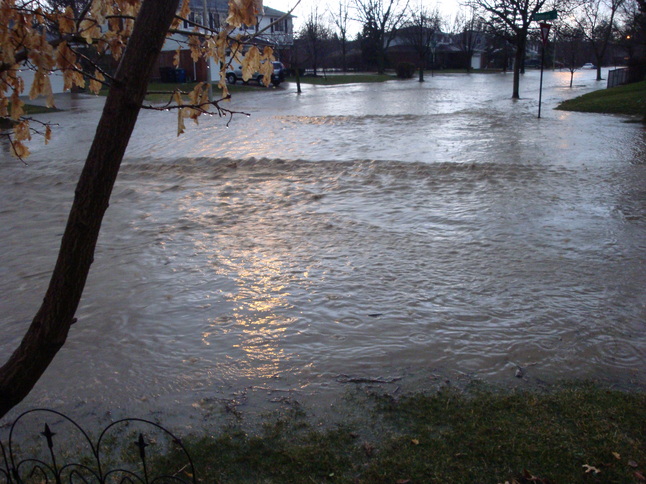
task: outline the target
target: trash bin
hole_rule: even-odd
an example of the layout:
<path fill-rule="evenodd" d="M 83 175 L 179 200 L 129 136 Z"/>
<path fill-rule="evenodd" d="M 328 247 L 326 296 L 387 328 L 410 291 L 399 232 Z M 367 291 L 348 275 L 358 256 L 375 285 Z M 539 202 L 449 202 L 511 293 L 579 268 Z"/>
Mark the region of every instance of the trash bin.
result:
<path fill-rule="evenodd" d="M 175 69 L 175 82 L 180 83 L 185 83 L 186 81 L 186 70 L 184 69 L 178 68 L 180 69 Z"/>

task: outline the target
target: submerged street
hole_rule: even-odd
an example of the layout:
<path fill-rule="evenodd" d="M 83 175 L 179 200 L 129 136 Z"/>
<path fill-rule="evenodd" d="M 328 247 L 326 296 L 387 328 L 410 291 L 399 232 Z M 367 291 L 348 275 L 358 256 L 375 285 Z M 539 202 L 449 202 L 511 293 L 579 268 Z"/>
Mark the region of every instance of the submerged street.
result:
<path fill-rule="evenodd" d="M 477 379 L 504 385 L 533 385 L 565 379 L 596 379 L 624 386 L 645 386 L 646 336 L 646 137 L 643 126 L 615 116 L 555 111 L 558 102 L 600 88 L 592 71 L 579 71 L 570 90 L 568 72 L 545 72 L 542 117 L 538 120 L 538 71 L 527 71 L 521 82 L 521 101 L 511 100 L 511 74 L 444 75 L 437 73 L 423 84 L 407 81 L 323 87 L 304 85 L 302 96 L 288 83 L 277 89 L 235 94 L 230 109 L 248 114 L 231 119 L 205 118 L 177 139 L 175 113 L 142 112 L 108 210 L 90 278 L 68 342 L 22 407 L 47 406 L 82 414 L 162 412 L 174 424 L 185 425 L 226 402 L 235 401 L 241 410 L 263 410 L 288 399 L 324 407 L 358 382 L 420 390 L 449 381 Z M 82 98 L 65 111 L 42 116 L 59 125 L 49 146 L 33 141 L 28 166 L 10 157 L 4 144 L 0 158 L 0 321 L 3 336 L 0 352 L 5 357 L 17 345 L 43 297 L 80 170 L 100 113 L 101 100 Z"/>

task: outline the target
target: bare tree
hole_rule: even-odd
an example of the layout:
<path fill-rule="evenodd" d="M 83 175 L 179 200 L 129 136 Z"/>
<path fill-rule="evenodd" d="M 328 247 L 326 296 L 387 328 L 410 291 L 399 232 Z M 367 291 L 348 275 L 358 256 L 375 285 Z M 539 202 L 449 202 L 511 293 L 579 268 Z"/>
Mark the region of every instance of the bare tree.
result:
<path fill-rule="evenodd" d="M 350 6 L 348 0 L 339 0 L 336 10 L 331 10 L 330 15 L 336 28 L 336 37 L 337 37 L 341 48 L 342 60 L 342 71 L 347 72 L 347 55 L 348 33 L 349 21 L 351 20 L 350 15 Z"/>
<path fill-rule="evenodd" d="M 484 32 L 483 22 L 474 7 L 467 7 L 466 9 L 462 9 L 456 14 L 453 27 L 453 31 L 456 42 L 464 56 L 465 67 L 468 74 L 472 67 L 472 59 L 476 49 L 483 40 Z"/>
<path fill-rule="evenodd" d="M 519 91 L 521 71 L 523 67 L 530 27 L 534 15 L 546 8 L 556 8 L 552 0 L 471 0 L 468 5 L 484 13 L 484 22 L 490 32 L 503 38 L 511 43 L 515 48 L 513 75 L 513 89 L 512 98 L 516 99 L 520 98 Z"/>
<path fill-rule="evenodd" d="M 644 72 L 646 69 L 646 60 L 644 56 L 646 44 L 646 0 L 626 0 L 620 10 L 620 21 L 616 37 L 617 43 L 626 53 L 628 58 L 628 65 L 631 70 L 630 76 L 631 80 L 638 80 L 643 77 Z"/>
<path fill-rule="evenodd" d="M 325 25 L 323 17 L 319 12 L 318 6 L 313 6 L 300 32 L 299 38 L 303 41 L 310 65 L 312 66 L 314 76 L 316 76 L 324 43 L 330 39 L 330 29 Z"/>
<path fill-rule="evenodd" d="M 592 46 L 597 68 L 597 80 L 601 80 L 601 69 L 608 46 L 616 29 L 615 22 L 615 17 L 625 0 L 587 0 L 575 11 L 575 23 L 583 33 L 586 39 Z"/>
<path fill-rule="evenodd" d="M 353 0 L 356 14 L 356 20 L 362 24 L 362 33 L 363 47 L 370 56 L 374 57 L 379 73 L 384 73 L 386 64 L 386 53 L 391 43 L 405 19 L 406 10 L 408 6 L 408 0 Z"/>
<path fill-rule="evenodd" d="M 564 25 L 559 28 L 555 34 L 559 48 L 560 60 L 570 73 L 570 80 L 569 87 L 572 88 L 574 74 L 580 67 L 583 63 L 583 47 L 585 36 L 581 29 L 570 25 Z"/>
<path fill-rule="evenodd" d="M 406 45 L 410 46 L 415 52 L 418 58 L 419 82 L 424 82 L 424 70 L 427 66 L 428 60 L 432 53 L 436 35 L 440 30 L 441 24 L 441 16 L 438 9 L 430 11 L 421 5 L 411 13 L 409 19 L 405 22 L 400 30 L 400 36 Z"/>

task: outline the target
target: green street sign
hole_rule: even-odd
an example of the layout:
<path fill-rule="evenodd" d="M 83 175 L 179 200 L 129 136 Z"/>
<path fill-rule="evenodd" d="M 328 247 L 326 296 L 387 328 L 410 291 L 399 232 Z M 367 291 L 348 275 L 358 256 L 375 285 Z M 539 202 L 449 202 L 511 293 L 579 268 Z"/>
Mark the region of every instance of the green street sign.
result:
<path fill-rule="evenodd" d="M 555 20 L 559 17 L 558 16 L 557 10 L 552 10 L 552 11 L 537 13 L 532 16 L 532 20 L 535 21 Z"/>

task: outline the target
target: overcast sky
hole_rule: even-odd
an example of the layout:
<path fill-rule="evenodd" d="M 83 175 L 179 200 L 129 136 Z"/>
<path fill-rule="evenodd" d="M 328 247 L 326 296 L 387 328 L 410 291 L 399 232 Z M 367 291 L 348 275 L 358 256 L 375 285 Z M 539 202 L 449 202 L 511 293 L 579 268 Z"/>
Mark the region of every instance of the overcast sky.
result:
<path fill-rule="evenodd" d="M 304 20 L 308 15 L 314 5 L 318 5 L 319 13 L 323 13 L 329 10 L 336 11 L 338 4 L 336 0 L 301 0 L 293 13 L 297 18 L 294 19 L 294 32 L 296 33 L 301 27 Z M 432 10 L 437 6 L 445 20 L 451 20 L 459 8 L 459 0 L 421 0 L 426 9 Z M 264 0 L 264 5 L 285 12 L 289 11 L 292 6 L 296 4 L 296 0 Z M 360 25 L 356 23 L 352 25 L 351 32 L 353 38 L 360 29 Z M 410 0 L 410 5 L 418 5 L 420 0 Z"/>

